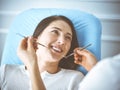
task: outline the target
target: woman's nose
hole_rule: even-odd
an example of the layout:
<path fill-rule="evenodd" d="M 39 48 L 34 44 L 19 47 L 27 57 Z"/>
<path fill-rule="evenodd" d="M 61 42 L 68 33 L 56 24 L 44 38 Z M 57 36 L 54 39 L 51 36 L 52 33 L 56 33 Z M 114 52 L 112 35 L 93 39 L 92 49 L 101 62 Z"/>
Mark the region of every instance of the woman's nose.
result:
<path fill-rule="evenodd" d="M 59 37 L 58 42 L 60 45 L 64 45 L 65 44 L 65 40 L 64 37 Z"/>

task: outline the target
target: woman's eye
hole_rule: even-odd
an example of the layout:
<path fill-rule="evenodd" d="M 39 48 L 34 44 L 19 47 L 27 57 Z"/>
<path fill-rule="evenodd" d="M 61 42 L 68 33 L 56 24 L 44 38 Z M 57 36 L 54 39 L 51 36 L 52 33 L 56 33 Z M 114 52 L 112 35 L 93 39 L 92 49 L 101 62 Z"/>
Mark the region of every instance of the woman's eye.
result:
<path fill-rule="evenodd" d="M 60 33 L 56 30 L 53 30 L 52 33 L 58 35 Z"/>
<path fill-rule="evenodd" d="M 72 41 L 72 38 L 70 36 L 66 36 L 65 38 L 70 41 Z"/>

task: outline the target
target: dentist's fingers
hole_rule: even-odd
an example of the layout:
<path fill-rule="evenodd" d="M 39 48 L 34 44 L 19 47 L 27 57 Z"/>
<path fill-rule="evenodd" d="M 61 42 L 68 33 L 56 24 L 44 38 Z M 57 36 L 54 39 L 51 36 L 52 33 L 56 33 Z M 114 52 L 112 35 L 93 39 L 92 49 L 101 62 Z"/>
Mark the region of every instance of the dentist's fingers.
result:
<path fill-rule="evenodd" d="M 28 50 L 32 50 L 36 51 L 38 49 L 37 45 L 38 45 L 36 42 L 37 39 L 31 36 L 28 38 L 27 44 L 28 42 Z"/>
<path fill-rule="evenodd" d="M 81 65 L 86 68 L 86 70 L 90 71 L 89 70 L 97 63 L 97 60 L 95 56 L 89 51 L 85 49 L 81 50 L 80 48 L 77 48 L 73 51 L 75 52 L 74 57 L 75 60 L 74 61 L 75 63 Z"/>
<path fill-rule="evenodd" d="M 27 48 L 27 39 L 29 38 L 23 38 L 20 42 L 18 46 L 18 50 L 26 50 Z"/>
<path fill-rule="evenodd" d="M 31 36 L 29 37 L 28 38 L 28 42 L 27 40 L 28 45 L 27 49 L 30 50 L 34 50 L 33 43 L 33 37 Z"/>

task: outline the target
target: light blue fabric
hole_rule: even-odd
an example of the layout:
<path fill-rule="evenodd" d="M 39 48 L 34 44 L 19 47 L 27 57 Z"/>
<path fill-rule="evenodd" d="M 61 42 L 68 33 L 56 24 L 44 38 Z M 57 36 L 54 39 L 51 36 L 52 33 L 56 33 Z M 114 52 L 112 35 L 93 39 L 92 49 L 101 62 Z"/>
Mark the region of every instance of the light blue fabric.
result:
<path fill-rule="evenodd" d="M 48 16 L 55 15 L 63 15 L 69 18 L 73 23 L 75 27 L 77 33 L 78 41 L 81 46 L 81 47 L 86 45 L 90 43 L 92 43 L 92 46 L 88 47 L 87 49 L 94 53 L 98 60 L 102 59 L 101 58 L 101 24 L 98 18 L 97 19 L 94 15 L 78 10 L 60 9 L 50 8 L 52 9 L 44 8 L 41 8 L 37 9 L 30 9 L 23 12 L 18 15 L 17 15 L 10 28 L 9 31 L 6 42 L 2 58 L 2 60 L 1 64 L 22 64 L 22 63 L 17 56 L 16 51 L 17 46 L 18 48 L 19 41 L 23 38 L 15 34 L 18 33 L 22 34 L 26 36 L 32 35 L 32 34 L 36 27 L 39 22 L 44 18 Z M 86 71 L 82 68 L 80 67 L 79 69 L 86 73 Z"/>

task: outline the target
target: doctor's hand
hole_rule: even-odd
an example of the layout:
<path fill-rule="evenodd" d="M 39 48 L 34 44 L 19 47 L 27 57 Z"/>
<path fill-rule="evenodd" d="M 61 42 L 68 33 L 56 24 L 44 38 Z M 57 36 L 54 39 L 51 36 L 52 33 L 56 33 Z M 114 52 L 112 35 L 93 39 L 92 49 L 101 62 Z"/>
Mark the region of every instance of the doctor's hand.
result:
<path fill-rule="evenodd" d="M 23 38 L 20 43 L 17 50 L 18 57 L 20 58 L 27 68 L 32 66 L 32 65 L 37 63 L 37 58 L 34 46 L 33 41 L 33 37 L 25 37 L 27 38 Z"/>
<path fill-rule="evenodd" d="M 74 59 L 74 63 L 78 64 L 82 66 L 88 71 L 89 71 L 94 67 L 92 66 L 96 65 L 97 61 L 96 57 L 89 51 L 84 49 L 82 50 L 79 49 L 81 48 L 77 48 L 73 51 L 75 52 L 74 57 L 75 61 Z"/>

